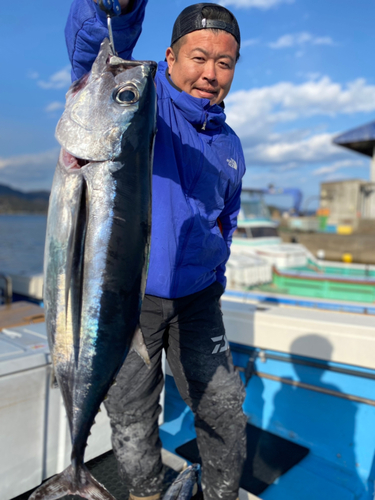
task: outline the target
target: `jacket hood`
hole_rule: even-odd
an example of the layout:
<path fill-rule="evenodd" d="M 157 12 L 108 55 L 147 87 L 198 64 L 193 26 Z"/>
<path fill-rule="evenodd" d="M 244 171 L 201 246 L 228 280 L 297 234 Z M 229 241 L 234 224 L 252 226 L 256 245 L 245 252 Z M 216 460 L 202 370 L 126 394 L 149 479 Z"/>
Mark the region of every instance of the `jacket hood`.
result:
<path fill-rule="evenodd" d="M 166 62 L 160 62 L 158 66 L 158 79 L 162 82 L 164 89 L 169 95 L 174 104 L 181 112 L 187 121 L 189 121 L 194 127 L 201 128 L 203 127 L 207 130 L 215 130 L 224 125 L 226 117 L 222 107 L 216 104 L 211 106 L 209 99 L 197 98 L 190 95 L 174 86 L 167 75 L 167 70 L 168 66 Z"/>

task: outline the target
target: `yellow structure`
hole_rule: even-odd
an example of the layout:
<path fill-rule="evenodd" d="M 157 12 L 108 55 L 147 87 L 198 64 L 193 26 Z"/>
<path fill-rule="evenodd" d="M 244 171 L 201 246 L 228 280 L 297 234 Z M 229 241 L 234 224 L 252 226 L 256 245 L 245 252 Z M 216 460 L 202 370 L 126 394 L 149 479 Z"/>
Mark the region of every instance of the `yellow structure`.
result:
<path fill-rule="evenodd" d="M 342 261 L 345 263 L 352 263 L 353 259 L 353 258 L 352 254 L 348 253 L 346 253 L 342 255 Z"/>

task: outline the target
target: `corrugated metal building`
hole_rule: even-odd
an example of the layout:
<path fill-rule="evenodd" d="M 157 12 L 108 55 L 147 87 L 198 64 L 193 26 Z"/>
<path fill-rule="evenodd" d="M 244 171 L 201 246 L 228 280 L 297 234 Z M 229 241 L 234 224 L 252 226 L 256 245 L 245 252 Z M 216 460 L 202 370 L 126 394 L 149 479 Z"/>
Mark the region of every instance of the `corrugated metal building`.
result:
<path fill-rule="evenodd" d="M 345 224 L 352 225 L 355 229 L 358 225 L 358 220 L 362 218 L 371 219 L 375 219 L 375 183 L 357 179 L 347 180 L 321 183 L 320 204 L 321 208 L 328 209 L 329 213 L 328 223 L 334 225 Z"/>
<path fill-rule="evenodd" d="M 367 219 L 375 219 L 375 182 L 362 183 L 361 188 L 360 205 L 359 209 L 361 214 L 361 217 Z"/>
<path fill-rule="evenodd" d="M 375 219 L 375 122 L 370 123 L 348 131 L 335 138 L 334 143 L 371 158 L 370 175 L 370 182 L 357 179 L 323 183 L 321 185 L 321 207 L 329 209 L 330 213 L 329 218 L 329 224 L 349 224 L 356 228 L 360 219 Z"/>

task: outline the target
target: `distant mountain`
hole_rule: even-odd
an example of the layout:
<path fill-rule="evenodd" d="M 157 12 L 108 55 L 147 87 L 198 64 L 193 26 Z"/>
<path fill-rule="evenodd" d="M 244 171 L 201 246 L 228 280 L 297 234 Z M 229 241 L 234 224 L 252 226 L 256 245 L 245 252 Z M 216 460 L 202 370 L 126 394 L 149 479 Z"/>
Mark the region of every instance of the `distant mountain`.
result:
<path fill-rule="evenodd" d="M 47 213 L 49 196 L 51 194 L 47 191 L 39 191 L 25 192 L 16 190 L 8 186 L 0 184 L 0 214 L 21 213 L 41 213 L 39 214 Z"/>
<path fill-rule="evenodd" d="M 48 201 L 50 193 L 49 191 L 39 191 L 25 192 L 16 190 L 5 185 L 0 184 L 0 196 L 14 196 L 22 198 L 31 200 L 38 199 L 44 199 Z"/>

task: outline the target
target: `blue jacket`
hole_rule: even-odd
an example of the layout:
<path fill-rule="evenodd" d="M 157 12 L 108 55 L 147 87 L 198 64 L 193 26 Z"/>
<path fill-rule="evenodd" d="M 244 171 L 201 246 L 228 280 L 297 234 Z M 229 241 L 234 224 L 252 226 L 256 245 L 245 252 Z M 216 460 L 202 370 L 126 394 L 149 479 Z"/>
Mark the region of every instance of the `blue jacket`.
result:
<path fill-rule="evenodd" d="M 229 256 L 232 237 L 235 228 L 240 205 L 241 179 L 246 171 L 241 144 L 235 133 L 225 122 L 225 114 L 222 107 L 217 105 L 211 106 L 209 100 L 196 98 L 176 88 L 168 76 L 166 62 L 160 62 L 155 80 L 157 88 L 158 106 L 157 132 L 154 157 L 151 251 L 146 293 L 165 298 L 176 298 L 185 296 L 204 289 L 216 280 L 226 287 L 225 266 Z M 89 71 L 98 52 L 101 41 L 107 36 L 106 17 L 91 0 L 74 0 L 66 28 L 66 37 L 69 55 L 72 65 L 72 79 L 77 79 Z M 121 57 L 129 59 L 140 33 L 147 0 L 137 0 L 132 13 L 113 20 L 115 46 Z"/>

